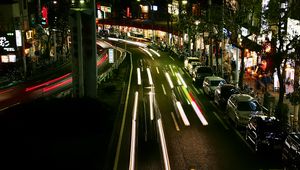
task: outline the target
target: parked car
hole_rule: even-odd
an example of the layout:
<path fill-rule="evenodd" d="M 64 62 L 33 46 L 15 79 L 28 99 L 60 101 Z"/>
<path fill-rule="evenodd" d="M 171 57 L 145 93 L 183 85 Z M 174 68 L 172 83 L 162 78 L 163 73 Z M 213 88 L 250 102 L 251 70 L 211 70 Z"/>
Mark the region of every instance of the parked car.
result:
<path fill-rule="evenodd" d="M 223 107 L 225 106 L 226 108 L 227 102 L 229 98 L 232 94 L 237 94 L 239 93 L 239 89 L 235 86 L 232 84 L 222 84 L 224 85 L 220 85 L 215 89 L 214 98 L 214 102 L 219 106 Z"/>
<path fill-rule="evenodd" d="M 280 153 L 282 147 L 286 136 L 285 132 L 282 130 L 279 119 L 273 116 L 260 115 L 256 115 L 251 117 L 246 127 L 246 131 L 245 134 L 246 140 L 250 142 L 254 148 L 255 152 L 269 151 L 273 152 L 276 151 Z"/>
<path fill-rule="evenodd" d="M 226 108 L 226 111 L 228 115 L 229 119 L 233 121 L 235 127 L 246 127 L 246 126 L 248 123 L 251 116 L 258 115 L 262 115 L 264 114 L 264 110 L 263 106 L 259 104 L 257 100 L 251 96 L 247 94 L 234 94 L 229 97 Z"/>
<path fill-rule="evenodd" d="M 204 78 L 208 76 L 213 76 L 213 71 L 211 67 L 205 66 L 196 66 L 194 70 L 192 76 L 194 82 L 201 87 L 202 87 Z"/>
<path fill-rule="evenodd" d="M 216 76 L 208 76 L 204 78 L 203 85 L 203 92 L 210 97 L 213 97 L 215 91 L 218 86 L 226 83 L 226 82 L 223 78 Z"/>
<path fill-rule="evenodd" d="M 286 166 L 292 169 L 300 169 L 300 132 L 291 132 L 293 133 L 288 134 L 284 142 L 282 152 L 282 159 Z"/>
<path fill-rule="evenodd" d="M 200 63 L 200 61 L 198 57 L 187 57 L 184 61 L 184 68 L 187 70 L 189 70 L 189 67 L 192 67 L 188 65 L 190 64 L 193 63 Z"/>
<path fill-rule="evenodd" d="M 192 62 L 188 64 L 188 71 L 191 76 L 193 73 L 193 71 L 196 67 L 201 65 L 201 62 Z"/>

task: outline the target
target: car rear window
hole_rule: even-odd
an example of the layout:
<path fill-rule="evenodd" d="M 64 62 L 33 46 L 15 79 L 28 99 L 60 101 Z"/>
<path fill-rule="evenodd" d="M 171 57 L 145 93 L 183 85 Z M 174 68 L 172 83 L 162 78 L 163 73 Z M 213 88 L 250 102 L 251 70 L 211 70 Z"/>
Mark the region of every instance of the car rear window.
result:
<path fill-rule="evenodd" d="M 224 82 L 223 80 L 212 80 L 210 83 L 211 86 L 218 86 L 220 83 L 221 82 L 225 83 Z"/>
<path fill-rule="evenodd" d="M 244 101 L 242 102 L 238 102 L 238 107 L 236 108 L 240 111 L 261 111 L 261 108 L 259 104 L 255 101 Z"/>
<path fill-rule="evenodd" d="M 209 67 L 200 67 L 197 69 L 197 73 L 207 73 L 212 74 L 212 69 Z"/>

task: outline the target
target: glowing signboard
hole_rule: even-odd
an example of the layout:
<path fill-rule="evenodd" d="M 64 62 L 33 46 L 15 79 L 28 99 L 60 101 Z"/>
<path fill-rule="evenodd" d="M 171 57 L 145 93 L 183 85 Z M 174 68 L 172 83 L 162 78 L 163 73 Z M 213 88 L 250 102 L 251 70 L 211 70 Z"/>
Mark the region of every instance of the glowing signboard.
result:
<path fill-rule="evenodd" d="M 15 34 L 10 32 L 8 33 L 0 33 L 0 50 L 1 54 L 8 54 L 8 53 L 16 51 L 16 41 Z"/>
<path fill-rule="evenodd" d="M 109 63 L 114 63 L 114 53 L 113 49 L 109 49 Z"/>

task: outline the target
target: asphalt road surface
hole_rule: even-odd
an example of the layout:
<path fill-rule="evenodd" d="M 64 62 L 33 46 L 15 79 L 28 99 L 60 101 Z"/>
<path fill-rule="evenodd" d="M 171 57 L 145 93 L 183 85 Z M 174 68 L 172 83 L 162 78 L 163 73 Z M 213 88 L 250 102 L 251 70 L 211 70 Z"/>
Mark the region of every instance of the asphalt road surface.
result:
<path fill-rule="evenodd" d="M 204 95 L 202 89 L 197 85 L 193 84 L 192 80 L 188 73 L 183 69 L 183 61 L 170 56 L 167 52 L 158 51 L 160 56 L 148 49 L 148 53 L 139 47 L 131 46 L 127 46 L 127 50 L 131 52 L 133 67 L 127 116 L 121 149 L 117 169 L 174 169 L 178 170 L 189 169 L 243 170 L 247 169 L 251 170 L 260 169 L 282 169 L 280 155 L 273 153 L 258 154 L 254 152 L 251 146 L 244 140 L 244 129 L 235 129 L 227 118 L 224 108 L 219 108 L 208 96 Z M 162 126 L 163 135 L 161 135 L 160 122 Z M 125 44 L 118 44 L 122 47 Z"/>

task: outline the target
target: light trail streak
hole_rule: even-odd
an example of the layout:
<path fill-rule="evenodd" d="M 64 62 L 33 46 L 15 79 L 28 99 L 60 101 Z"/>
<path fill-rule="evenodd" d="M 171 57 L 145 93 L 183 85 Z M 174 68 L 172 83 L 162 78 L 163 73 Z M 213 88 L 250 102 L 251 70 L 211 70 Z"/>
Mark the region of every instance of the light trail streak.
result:
<path fill-rule="evenodd" d="M 69 77 L 69 78 L 63 81 L 52 86 L 43 88 L 43 92 L 47 92 L 54 89 L 67 84 L 72 83 L 72 77 Z"/>
<path fill-rule="evenodd" d="M 203 115 L 198 105 L 197 105 L 193 96 L 191 93 L 189 93 L 191 98 L 192 98 L 192 102 L 191 103 L 193 108 L 201 122 L 204 126 L 208 125 L 208 123 L 204 116 Z"/>
<path fill-rule="evenodd" d="M 174 86 L 169 74 L 166 72 L 165 74 L 171 89 L 175 88 L 174 87 Z"/>
<path fill-rule="evenodd" d="M 139 48 L 144 51 L 150 56 L 153 61 L 154 59 L 152 55 L 147 49 L 140 47 Z"/>
<path fill-rule="evenodd" d="M 149 94 L 149 99 L 150 103 L 149 101 L 150 107 L 150 120 L 153 120 L 154 119 L 153 104 L 154 93 L 152 92 L 152 88 L 151 91 Z"/>
<path fill-rule="evenodd" d="M 171 169 L 170 166 L 168 154 L 167 149 L 165 138 L 164 133 L 163 127 L 161 119 L 158 119 L 157 121 L 159 132 L 160 139 L 162 148 L 164 163 L 164 168 L 165 170 L 169 170 Z"/>
<path fill-rule="evenodd" d="M 180 74 L 181 73 L 176 73 L 176 75 L 179 79 L 185 88 L 187 88 L 187 85 Z"/>
<path fill-rule="evenodd" d="M 176 105 L 177 107 L 181 117 L 185 125 L 186 126 L 190 126 L 190 123 L 184 111 L 180 102 L 178 101 L 177 100 Z"/>
<path fill-rule="evenodd" d="M 138 99 L 138 92 L 135 92 L 135 97 L 133 111 L 132 125 L 131 134 L 131 142 L 130 155 L 130 159 L 129 170 L 134 170 L 135 168 L 135 154 L 136 150 L 135 152 L 136 146 L 136 119 L 137 115 Z"/>
<path fill-rule="evenodd" d="M 97 67 L 101 65 L 106 59 L 107 61 L 108 55 L 104 55 L 98 62 L 97 60 Z"/>
<path fill-rule="evenodd" d="M 147 68 L 147 71 L 149 83 L 151 85 L 153 85 L 153 82 L 150 70 L 151 69 Z"/>
<path fill-rule="evenodd" d="M 46 86 L 53 83 L 65 78 L 71 75 L 71 73 L 68 73 L 62 76 L 51 80 L 35 86 L 29 87 L 28 86 L 25 90 L 26 92 L 34 90 L 41 87 Z"/>
<path fill-rule="evenodd" d="M 141 73 L 140 68 L 137 68 L 137 81 L 138 85 L 141 85 Z"/>
<path fill-rule="evenodd" d="M 189 105 L 192 101 L 192 99 L 189 93 L 185 87 L 183 86 L 181 87 L 186 97 L 187 97 L 188 103 Z"/>
<path fill-rule="evenodd" d="M 208 125 L 208 123 L 204 116 L 203 115 L 199 108 L 195 102 L 196 101 L 192 101 L 191 103 L 194 110 L 196 114 L 200 120 L 203 126 L 204 124 L 204 126 Z"/>
<path fill-rule="evenodd" d="M 12 89 L 5 90 L 0 92 L 0 96 L 1 95 L 3 94 L 11 91 L 15 89 L 10 88 Z"/>
<path fill-rule="evenodd" d="M 160 54 L 156 51 L 152 49 L 149 50 L 151 51 L 157 55 L 159 58 L 160 56 Z"/>

